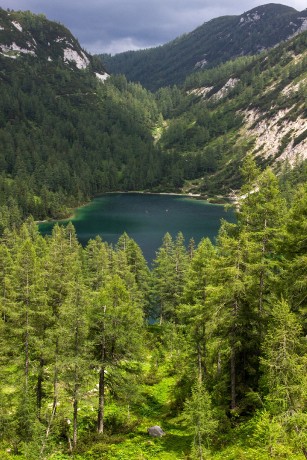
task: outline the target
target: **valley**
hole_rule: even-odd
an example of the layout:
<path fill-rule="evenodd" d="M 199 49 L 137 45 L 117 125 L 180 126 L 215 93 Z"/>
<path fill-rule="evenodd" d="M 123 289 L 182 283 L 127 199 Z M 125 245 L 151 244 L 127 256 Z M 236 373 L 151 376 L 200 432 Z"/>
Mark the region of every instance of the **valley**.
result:
<path fill-rule="evenodd" d="M 300 12 L 284 5 L 266 4 L 236 16 L 221 16 L 158 48 L 112 55 L 90 55 L 64 25 L 29 11 L 0 10 L 0 457 L 4 460 L 131 460 L 234 460 L 307 459 L 306 355 L 307 311 L 306 257 L 307 201 L 307 51 L 306 10 Z M 159 425 L 165 433 L 162 437 L 149 437 L 148 428 Z M 209 202 L 193 199 L 188 195 L 204 196 Z M 230 203 L 223 209 L 218 200 Z"/>

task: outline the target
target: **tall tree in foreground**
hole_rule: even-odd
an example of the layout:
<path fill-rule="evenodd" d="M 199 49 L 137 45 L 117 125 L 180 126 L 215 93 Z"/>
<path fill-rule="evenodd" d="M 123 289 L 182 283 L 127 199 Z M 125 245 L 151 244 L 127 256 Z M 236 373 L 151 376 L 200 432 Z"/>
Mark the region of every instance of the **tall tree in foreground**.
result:
<path fill-rule="evenodd" d="M 93 359 L 99 371 L 99 395 L 98 408 L 97 429 L 98 433 L 103 433 L 104 427 L 105 398 L 107 385 L 110 381 L 113 374 L 119 371 L 121 367 L 127 366 L 127 363 L 135 361 L 139 358 L 141 343 L 143 320 L 143 316 L 142 305 L 138 304 L 133 297 L 134 289 L 131 293 L 121 278 L 117 275 L 110 276 L 105 285 L 101 290 L 92 307 L 91 316 L 91 338 L 93 350 Z"/>
<path fill-rule="evenodd" d="M 307 231 L 307 183 L 298 189 L 295 195 L 294 202 L 287 221 L 287 234 L 284 244 L 284 248 L 287 261 L 286 264 L 286 271 L 284 275 L 285 285 L 282 287 L 287 290 L 290 305 L 292 310 L 297 312 L 302 323 L 304 334 L 307 335 L 307 241 L 306 237 Z"/>
<path fill-rule="evenodd" d="M 193 431 L 193 438 L 192 453 L 193 459 L 204 460 L 210 458 L 210 448 L 212 444 L 212 440 L 218 425 L 218 423 L 213 411 L 210 397 L 204 385 L 198 381 L 192 390 L 192 394 L 185 404 L 184 415 Z"/>
<path fill-rule="evenodd" d="M 56 225 L 48 242 L 48 248 L 45 265 L 47 275 L 45 281 L 45 288 L 47 295 L 47 303 L 51 313 L 51 324 L 47 336 L 46 342 L 49 348 L 48 361 L 50 372 L 52 376 L 52 398 L 53 400 L 50 414 L 48 418 L 45 437 L 42 447 L 41 456 L 43 453 L 54 423 L 59 403 L 60 375 L 61 363 L 63 355 L 63 348 L 61 344 L 63 321 L 63 311 L 64 305 L 70 293 L 70 289 L 74 279 L 79 262 L 79 254 L 80 248 L 78 244 L 73 226 L 69 224 L 66 229 L 62 226 Z"/>
<path fill-rule="evenodd" d="M 197 367 L 198 381 L 202 382 L 206 376 L 207 362 L 207 343 L 208 335 L 207 326 L 212 312 L 207 301 L 207 291 L 210 284 L 210 279 L 212 267 L 212 262 L 215 255 L 215 249 L 209 239 L 207 238 L 201 241 L 193 254 L 189 267 L 185 273 L 184 288 L 182 299 L 186 304 L 180 306 L 179 313 L 180 321 L 184 326 L 186 333 L 186 341 L 188 341 L 191 347 L 189 357 L 192 361 L 195 367 Z"/>
<path fill-rule="evenodd" d="M 307 349 L 306 338 L 302 336 L 302 328 L 295 314 L 291 312 L 288 303 L 283 300 L 272 307 L 270 322 L 267 334 L 263 344 L 263 355 L 262 364 L 264 371 L 264 381 L 267 393 L 267 406 L 273 418 L 284 426 L 286 432 L 290 433 L 291 442 L 297 445 L 302 451 L 307 459 L 307 438 L 306 434 L 307 426 L 307 406 L 306 402 L 307 390 Z"/>
<path fill-rule="evenodd" d="M 218 237 L 217 253 L 213 261 L 211 269 L 213 274 L 211 283 L 207 290 L 207 297 L 211 315 L 207 326 L 210 330 L 210 343 L 208 344 L 210 368 L 210 374 L 212 389 L 215 396 L 215 402 L 226 408 L 228 401 L 231 410 L 236 413 L 240 408 L 246 388 L 246 369 L 244 361 L 245 345 L 247 345 L 249 332 L 246 328 L 246 318 L 249 314 L 252 325 L 254 314 L 249 309 L 245 301 L 246 296 L 245 277 L 245 252 L 246 248 L 244 238 L 239 239 L 237 225 L 229 224 L 224 222 Z"/>
<path fill-rule="evenodd" d="M 23 369 L 23 373 L 19 375 L 20 389 L 20 400 L 18 413 L 19 425 L 19 431 L 21 438 L 26 441 L 30 441 L 32 433 L 34 421 L 36 417 L 35 398 L 33 390 L 33 380 L 38 363 L 40 354 L 40 350 L 43 345 L 41 341 L 42 338 L 41 333 L 40 315 L 44 303 L 43 298 L 43 292 L 39 268 L 34 245 L 29 237 L 25 241 L 20 243 L 13 272 L 14 280 L 14 309 L 12 313 L 11 319 L 15 337 L 15 359 Z"/>

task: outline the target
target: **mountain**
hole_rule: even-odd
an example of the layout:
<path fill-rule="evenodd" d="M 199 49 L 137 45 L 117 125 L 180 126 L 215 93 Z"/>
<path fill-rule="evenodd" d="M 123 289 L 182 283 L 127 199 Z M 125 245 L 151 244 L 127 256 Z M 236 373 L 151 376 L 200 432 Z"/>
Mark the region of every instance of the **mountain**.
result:
<path fill-rule="evenodd" d="M 226 16 L 217 18 L 205 23 L 190 33 L 184 35 L 162 46 L 150 49 L 120 53 L 114 56 L 108 55 L 102 55 L 103 61 L 110 72 L 124 74 L 130 81 L 138 81 L 145 87 L 151 90 L 156 90 L 160 87 L 181 83 L 185 80 L 186 76 L 198 69 L 213 67 L 221 63 L 239 56 L 252 55 L 261 51 L 275 46 L 282 41 L 286 40 L 307 28 L 307 9 L 301 12 L 287 6 L 271 3 L 253 9 L 238 16 Z"/>
<path fill-rule="evenodd" d="M 156 185 L 165 169 L 161 158 L 162 154 L 153 144 L 152 128 L 157 122 L 159 113 L 153 96 L 139 85 L 129 83 L 122 77 L 108 77 L 101 62 L 84 52 L 76 40 L 66 28 L 39 15 L 27 13 L 0 10 L 0 101 L 0 229 L 22 220 L 30 213 L 37 219 L 66 216 L 70 208 L 82 203 L 97 193 L 121 189 L 140 189 Z"/>
<path fill-rule="evenodd" d="M 40 16 L 27 13 L 1 11 L 0 96 L 0 231 L 19 222 L 31 213 L 37 219 L 66 217 L 71 209 L 87 201 L 96 194 L 118 190 L 126 191 L 141 190 L 160 192 L 201 192 L 208 195 L 227 194 L 241 184 L 240 166 L 247 153 L 252 152 L 260 165 L 273 165 L 279 171 L 287 161 L 294 165 L 299 157 L 306 158 L 306 107 L 307 31 L 300 34 L 269 51 L 252 56 L 242 56 L 217 67 L 192 73 L 181 87 L 164 87 L 153 94 L 137 83 L 129 83 L 123 75 L 107 77 L 100 60 L 85 53 L 67 29 Z"/>
<path fill-rule="evenodd" d="M 7 58 L 15 59 L 21 56 L 32 56 L 50 62 L 54 62 L 61 61 L 72 68 L 86 69 L 90 66 L 96 68 L 98 78 L 105 79 L 108 75 L 101 64 L 85 51 L 81 47 L 79 43 L 69 30 L 62 25 L 58 23 L 50 21 L 43 15 L 35 15 L 28 11 L 24 12 L 20 11 L 7 11 L 0 8 L 0 53 Z"/>
<path fill-rule="evenodd" d="M 212 69 L 205 70 L 189 75 L 183 88 L 187 95 L 185 102 L 178 100 L 177 96 L 172 88 L 162 88 L 155 93 L 166 120 L 158 142 L 165 153 L 175 152 L 187 160 L 184 176 L 186 180 L 185 191 L 199 190 L 225 194 L 240 183 L 240 164 L 247 153 L 251 153 L 262 167 L 270 165 L 280 174 L 287 165 L 293 167 L 300 165 L 307 159 L 307 32 L 303 32 L 292 39 L 267 52 L 252 56 L 241 57 Z M 197 171 L 188 170 L 194 165 L 198 164 Z"/>

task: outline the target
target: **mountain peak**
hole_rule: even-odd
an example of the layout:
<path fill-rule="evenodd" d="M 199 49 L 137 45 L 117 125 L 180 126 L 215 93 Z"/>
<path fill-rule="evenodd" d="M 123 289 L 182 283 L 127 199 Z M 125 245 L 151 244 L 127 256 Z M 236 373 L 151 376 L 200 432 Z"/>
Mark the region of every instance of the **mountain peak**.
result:
<path fill-rule="evenodd" d="M 181 83 L 185 80 L 186 76 L 200 69 L 214 67 L 230 59 L 246 55 L 252 55 L 273 47 L 282 42 L 307 29 L 307 10 L 300 12 L 291 7 L 279 4 L 269 3 L 254 8 L 237 16 L 223 16 L 204 23 L 193 31 L 160 47 L 139 51 L 129 52 L 129 60 L 125 52 L 114 56 L 104 56 L 104 62 L 111 72 L 125 74 L 131 81 L 140 81 L 147 89 L 155 90 L 162 86 Z"/>
<path fill-rule="evenodd" d="M 50 61 L 57 59 L 61 59 L 67 63 L 74 63 L 77 68 L 86 68 L 90 61 L 89 57 L 81 48 L 78 42 L 64 26 L 54 22 L 48 21 L 44 15 L 35 15 L 28 11 L 24 12 L 20 11 L 6 11 L 2 9 L 0 12 L 0 46 L 1 54 L 6 57 L 15 59 L 25 54 L 29 54 L 36 57 L 45 58 Z"/>
<path fill-rule="evenodd" d="M 16 59 L 23 56 L 28 55 L 52 62 L 62 61 L 64 64 L 76 69 L 86 69 L 90 64 L 92 60 L 91 56 L 85 51 L 81 47 L 77 39 L 73 36 L 69 30 L 59 23 L 50 21 L 42 14 L 36 15 L 28 11 L 6 11 L 0 8 L 0 53 L 7 58 Z M 101 65 L 101 75 L 105 75 Z"/>

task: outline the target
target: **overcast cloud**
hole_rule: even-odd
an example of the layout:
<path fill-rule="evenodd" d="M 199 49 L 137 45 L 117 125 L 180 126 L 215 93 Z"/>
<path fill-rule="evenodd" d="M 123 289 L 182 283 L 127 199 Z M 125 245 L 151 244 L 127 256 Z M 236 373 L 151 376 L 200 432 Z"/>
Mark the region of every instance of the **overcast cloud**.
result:
<path fill-rule="evenodd" d="M 29 10 L 36 13 L 44 13 L 48 19 L 57 21 L 68 27 L 85 49 L 92 53 L 115 53 L 160 45 L 194 29 L 210 19 L 225 15 L 237 15 L 267 2 L 259 0 L 238 0 L 234 2 L 229 0 L 95 0 L 1 0 L 0 7 L 18 10 Z M 287 0 L 284 4 L 301 11 L 306 8 L 306 0 Z"/>

